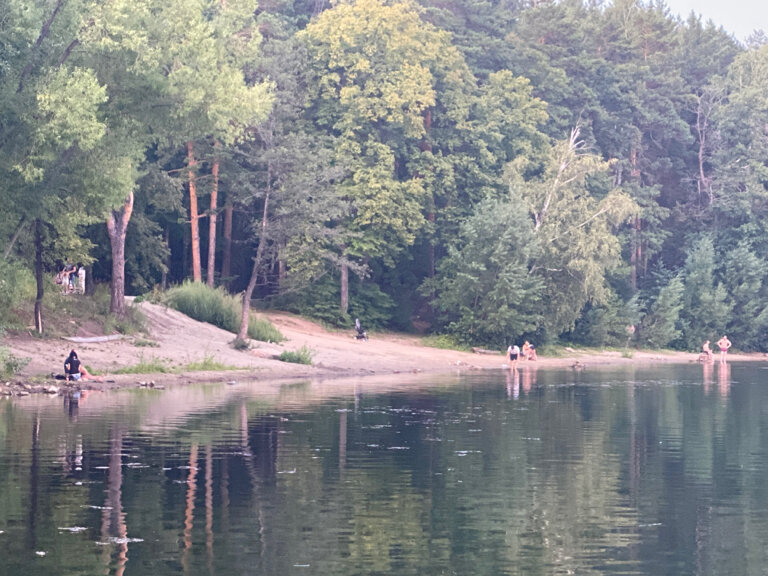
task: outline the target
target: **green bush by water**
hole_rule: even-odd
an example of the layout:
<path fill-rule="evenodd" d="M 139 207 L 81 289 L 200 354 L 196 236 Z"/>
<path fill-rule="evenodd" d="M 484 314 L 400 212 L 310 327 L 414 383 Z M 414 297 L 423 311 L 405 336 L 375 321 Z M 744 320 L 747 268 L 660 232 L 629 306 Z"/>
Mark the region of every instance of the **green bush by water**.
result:
<path fill-rule="evenodd" d="M 240 300 L 229 294 L 222 288 L 213 289 L 202 283 L 186 282 L 181 285 L 170 289 L 166 293 L 163 300 L 169 306 L 199 321 L 209 323 L 235 334 L 239 332 L 240 318 L 242 309 Z M 248 334 L 249 338 L 260 341 L 283 342 L 284 336 L 267 320 L 250 315 Z"/>
<path fill-rule="evenodd" d="M 283 351 L 280 355 L 278 359 L 285 362 L 312 365 L 313 351 L 306 346 L 302 346 L 301 348 L 295 351 Z"/>

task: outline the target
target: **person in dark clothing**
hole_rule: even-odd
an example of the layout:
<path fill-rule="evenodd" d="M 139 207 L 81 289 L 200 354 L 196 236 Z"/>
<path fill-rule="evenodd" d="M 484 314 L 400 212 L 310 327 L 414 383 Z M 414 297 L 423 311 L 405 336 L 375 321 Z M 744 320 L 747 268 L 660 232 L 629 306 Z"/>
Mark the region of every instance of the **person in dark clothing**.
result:
<path fill-rule="evenodd" d="M 65 378 L 68 382 L 70 380 L 77 381 L 82 379 L 85 380 L 104 381 L 102 378 L 91 375 L 81 363 L 75 350 L 72 349 L 64 364 L 65 374 Z"/>

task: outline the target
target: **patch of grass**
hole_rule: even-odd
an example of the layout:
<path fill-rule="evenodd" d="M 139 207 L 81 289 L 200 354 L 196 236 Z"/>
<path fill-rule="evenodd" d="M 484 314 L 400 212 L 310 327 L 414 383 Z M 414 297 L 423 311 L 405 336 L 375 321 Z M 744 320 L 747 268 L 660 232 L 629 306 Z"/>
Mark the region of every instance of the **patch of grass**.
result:
<path fill-rule="evenodd" d="M 95 285 L 92 294 L 85 295 L 75 294 L 63 294 L 60 289 L 51 282 L 46 288 L 44 319 L 46 330 L 46 336 L 53 337 L 75 335 L 79 326 L 86 324 L 94 324 L 106 334 L 117 332 L 123 334 L 146 333 L 146 317 L 135 305 L 126 306 L 126 315 L 122 318 L 117 318 L 109 312 L 110 300 L 109 286 L 105 284 Z"/>
<path fill-rule="evenodd" d="M 537 356 L 543 356 L 551 358 L 558 358 L 567 357 L 573 355 L 573 352 L 566 351 L 562 346 L 550 345 L 545 345 L 540 347 L 536 347 Z"/>
<path fill-rule="evenodd" d="M 171 307 L 199 321 L 212 324 L 230 332 L 237 334 L 239 329 L 242 306 L 239 299 L 220 288 L 213 289 L 202 283 L 186 282 L 167 291 L 164 298 L 164 302 Z M 248 336 L 253 339 L 262 341 L 281 342 L 286 338 L 268 321 L 251 315 L 249 321 Z"/>
<path fill-rule="evenodd" d="M 172 368 L 168 366 L 165 361 L 154 356 L 146 360 L 141 354 L 140 359 L 138 363 L 134 365 L 128 366 L 115 370 L 113 374 L 137 374 L 160 373 L 168 373 L 172 372 Z"/>
<path fill-rule="evenodd" d="M 285 362 L 311 365 L 312 361 L 313 351 L 306 346 L 302 346 L 301 348 L 295 351 L 283 351 L 278 358 L 280 360 Z"/>
<path fill-rule="evenodd" d="M 11 353 L 9 349 L 5 347 L 0 347 L 0 377 L 5 378 L 10 378 L 22 370 L 30 362 L 31 358 L 19 357 Z"/>
<path fill-rule="evenodd" d="M 472 351 L 470 347 L 461 343 L 453 336 L 443 334 L 445 335 L 432 335 L 424 337 L 421 341 L 424 346 L 441 349 L 463 351 L 467 352 Z"/>
<path fill-rule="evenodd" d="M 139 338 L 132 343 L 136 347 L 159 347 L 159 344 L 155 341 L 147 339 Z"/>
<path fill-rule="evenodd" d="M 634 350 L 628 349 L 623 349 L 621 353 L 622 358 L 626 358 L 630 359 L 634 357 Z"/>
<path fill-rule="evenodd" d="M 285 340 L 284 336 L 280 332 L 275 326 L 271 324 L 268 320 L 251 315 L 249 320 L 248 333 L 249 338 L 260 341 L 267 342 L 279 343 Z"/>
<path fill-rule="evenodd" d="M 215 371 L 238 370 L 237 366 L 226 365 L 215 360 L 212 355 L 206 355 L 203 360 L 189 363 L 181 368 L 183 371 Z"/>

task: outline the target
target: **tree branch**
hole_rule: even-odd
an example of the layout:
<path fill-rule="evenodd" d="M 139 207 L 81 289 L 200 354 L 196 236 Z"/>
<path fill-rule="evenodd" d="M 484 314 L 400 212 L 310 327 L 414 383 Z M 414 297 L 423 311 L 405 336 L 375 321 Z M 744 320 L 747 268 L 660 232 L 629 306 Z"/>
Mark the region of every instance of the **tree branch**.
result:
<path fill-rule="evenodd" d="M 34 52 L 38 50 L 41 44 L 50 33 L 50 29 L 57 14 L 63 5 L 65 0 L 58 0 L 54 9 L 48 20 L 45 21 L 42 27 L 40 34 L 35 43 L 33 49 L 33 53 L 22 72 L 19 82 L 17 93 L 20 93 L 23 89 L 24 80 L 31 72 L 34 62 Z"/>

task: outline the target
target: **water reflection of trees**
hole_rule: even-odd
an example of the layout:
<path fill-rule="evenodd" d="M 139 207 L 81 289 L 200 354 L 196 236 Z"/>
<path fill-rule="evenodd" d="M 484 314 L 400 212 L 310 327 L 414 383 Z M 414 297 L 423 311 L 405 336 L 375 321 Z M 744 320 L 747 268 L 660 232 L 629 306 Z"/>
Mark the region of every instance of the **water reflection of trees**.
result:
<path fill-rule="evenodd" d="M 59 429 L 29 418 L 17 430 L 19 412 L 0 422 L 0 529 L 22 516 L 29 527 L 24 549 L 45 546 L 56 540 L 55 526 L 100 526 L 97 532 L 51 554 L 65 570 L 88 560 L 88 540 L 114 538 L 118 543 L 100 550 L 100 563 L 112 572 L 210 574 L 217 572 L 283 574 L 309 564 L 313 573 L 382 573 L 427 574 L 446 567 L 463 574 L 641 571 L 658 574 L 660 566 L 676 565 L 680 573 L 758 573 L 767 553 L 760 543 L 767 532 L 764 444 L 768 430 L 762 389 L 740 387 L 716 369 L 708 389 L 706 374 L 696 367 L 701 379 L 679 386 L 637 385 L 592 387 L 587 373 L 555 377 L 545 373 L 529 372 L 529 390 L 509 397 L 504 380 L 497 388 L 468 386 L 447 393 L 348 398 L 308 411 L 273 411 L 244 399 L 187 419 L 178 433 L 156 438 L 112 425 L 101 436 L 73 421 Z M 62 446 L 80 458 L 81 472 L 70 457 L 62 458 Z M 21 496 L 24 508 L 13 503 L 7 493 Z M 75 479 L 105 482 L 72 486 Z M 97 516 L 82 505 L 101 505 Z M 128 545 L 128 533 L 145 541 Z M 0 554 L 8 550 L 6 541 L 0 540 Z M 719 393 L 727 379 L 728 395 Z"/>

